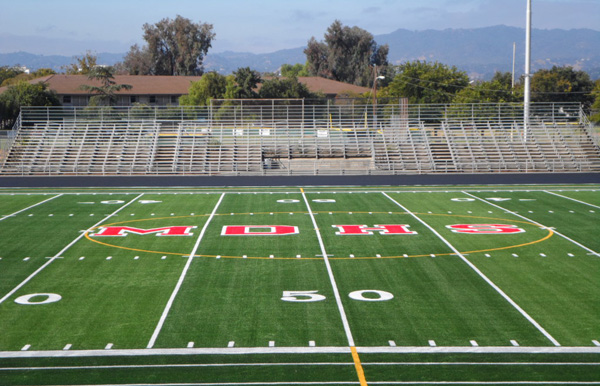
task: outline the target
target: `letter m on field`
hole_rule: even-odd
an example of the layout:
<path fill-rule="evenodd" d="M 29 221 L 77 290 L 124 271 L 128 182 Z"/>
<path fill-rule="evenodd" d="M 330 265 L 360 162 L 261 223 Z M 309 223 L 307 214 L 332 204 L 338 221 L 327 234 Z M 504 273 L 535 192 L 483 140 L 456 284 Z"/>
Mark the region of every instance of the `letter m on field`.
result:
<path fill-rule="evenodd" d="M 132 233 L 140 235 L 155 234 L 158 236 L 189 236 L 194 235 L 189 232 L 197 226 L 174 226 L 157 228 L 147 229 L 123 226 L 108 226 L 100 228 L 99 232 L 90 235 L 96 237 L 102 236 L 105 237 L 125 237 L 127 234 Z"/>

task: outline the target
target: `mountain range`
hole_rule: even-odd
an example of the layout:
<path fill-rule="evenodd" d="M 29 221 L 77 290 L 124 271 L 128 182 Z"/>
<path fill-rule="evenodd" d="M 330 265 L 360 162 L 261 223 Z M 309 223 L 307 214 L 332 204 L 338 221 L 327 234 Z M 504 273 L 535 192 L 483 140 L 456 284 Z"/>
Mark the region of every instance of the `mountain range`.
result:
<path fill-rule="evenodd" d="M 489 79 L 497 71 L 512 71 L 513 43 L 516 43 L 516 75 L 523 74 L 525 50 L 525 29 L 503 26 L 495 26 L 484 28 L 411 31 L 403 29 L 399 29 L 389 34 L 378 35 L 374 37 L 378 44 L 388 44 L 390 48 L 388 58 L 391 64 L 399 64 L 406 61 L 417 60 L 437 61 L 464 70 L 474 79 Z M 558 29 L 547 30 L 535 29 L 532 32 L 532 64 L 533 70 L 569 65 L 576 69 L 587 71 L 594 80 L 600 78 L 600 31 L 585 29 L 562 30 Z M 304 46 L 265 54 L 233 52 L 209 53 L 204 60 L 205 70 L 228 74 L 241 67 L 249 67 L 261 72 L 275 72 L 285 63 L 292 64 L 305 62 Z M 40 68 L 51 68 L 58 70 L 74 61 L 73 57 L 53 55 L 37 55 L 24 52 L 0 53 L 0 65 L 18 65 L 25 66 L 33 70 Z M 122 60 L 125 53 L 116 54 L 98 53 L 99 63 L 110 65 Z"/>

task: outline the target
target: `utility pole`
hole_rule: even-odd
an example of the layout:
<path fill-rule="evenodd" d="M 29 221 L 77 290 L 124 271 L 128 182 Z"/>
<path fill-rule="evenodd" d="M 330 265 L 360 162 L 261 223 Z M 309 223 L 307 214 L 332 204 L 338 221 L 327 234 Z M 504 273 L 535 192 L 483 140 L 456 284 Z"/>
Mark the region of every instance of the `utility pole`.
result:
<path fill-rule="evenodd" d="M 511 87 L 513 91 L 512 92 L 514 95 L 515 77 L 515 72 L 516 54 L 516 42 L 513 42 L 513 53 L 512 72 L 512 78 Z"/>
<path fill-rule="evenodd" d="M 373 102 L 372 101 L 373 107 L 373 122 L 374 130 L 378 129 L 377 128 L 377 94 L 377 81 L 380 79 L 385 79 L 385 76 L 378 76 L 377 73 L 377 66 L 373 65 L 374 78 L 373 83 L 373 90 L 372 94 Z"/>
<path fill-rule="evenodd" d="M 527 141 L 528 132 L 529 126 L 530 110 L 531 96 L 531 73 L 530 75 L 531 67 L 531 25 L 532 17 L 531 0 L 527 0 L 526 29 L 526 45 L 525 68 L 525 79 L 524 102 L 524 140 Z"/>

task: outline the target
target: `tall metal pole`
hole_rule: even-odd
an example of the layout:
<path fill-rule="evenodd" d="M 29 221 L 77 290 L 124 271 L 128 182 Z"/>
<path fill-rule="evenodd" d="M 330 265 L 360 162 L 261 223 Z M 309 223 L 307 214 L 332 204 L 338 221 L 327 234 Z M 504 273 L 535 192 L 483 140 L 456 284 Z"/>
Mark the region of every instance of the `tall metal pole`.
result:
<path fill-rule="evenodd" d="M 525 68 L 525 79 L 524 102 L 524 138 L 526 142 L 529 126 L 530 111 L 531 95 L 531 73 L 530 75 L 531 67 L 531 25 L 532 15 L 531 4 L 531 0 L 527 0 L 526 30 L 526 45 Z"/>
<path fill-rule="evenodd" d="M 377 89 L 377 67 L 374 63 L 373 68 L 374 77 L 373 84 L 372 100 L 373 116 L 373 130 L 376 130 L 377 120 L 377 106 L 376 108 L 377 100 L 377 95 L 376 97 Z"/>
<path fill-rule="evenodd" d="M 511 89 L 513 90 L 512 92 L 514 95 L 515 77 L 515 72 L 516 54 L 516 42 L 513 42 L 513 53 L 512 70 L 512 74 Z"/>

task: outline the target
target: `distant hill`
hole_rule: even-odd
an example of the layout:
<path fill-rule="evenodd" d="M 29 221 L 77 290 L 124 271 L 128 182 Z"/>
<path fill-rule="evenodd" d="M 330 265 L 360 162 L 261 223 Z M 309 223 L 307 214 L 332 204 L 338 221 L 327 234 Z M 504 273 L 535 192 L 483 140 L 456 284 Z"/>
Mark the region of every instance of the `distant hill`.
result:
<path fill-rule="evenodd" d="M 32 70 L 36 70 L 42 68 L 50 68 L 58 72 L 62 71 L 63 67 L 75 62 L 74 57 L 57 55 L 38 55 L 25 52 L 17 52 L 13 53 L 0 53 L 0 66 L 16 66 L 14 65 L 24 66 Z M 103 53 L 97 54 L 99 64 L 113 65 L 118 62 L 123 60 L 125 54 Z"/>
<path fill-rule="evenodd" d="M 525 29 L 501 26 L 473 29 L 457 29 L 414 31 L 400 29 L 392 33 L 374 37 L 379 44 L 388 44 L 390 48 L 389 59 L 391 63 L 396 64 L 416 59 L 439 62 L 455 66 L 468 72 L 471 76 L 489 78 L 497 71 L 512 71 L 513 42 L 516 43 L 516 74 L 523 73 L 525 58 Z M 550 68 L 554 65 L 562 66 L 570 65 L 577 69 L 586 71 L 594 78 L 600 78 L 600 32 L 588 29 L 560 30 L 545 30 L 533 29 L 532 34 L 532 67 L 534 71 L 543 68 Z"/>
<path fill-rule="evenodd" d="M 488 79 L 497 71 L 512 71 L 512 46 L 516 42 L 516 71 L 518 76 L 524 69 L 525 29 L 502 26 L 495 26 L 475 29 L 456 29 L 413 31 L 400 29 L 388 34 L 375 36 L 375 40 L 380 44 L 390 45 L 389 59 L 391 63 L 396 64 L 416 59 L 439 62 L 456 66 L 474 78 Z M 567 65 L 588 72 L 593 79 L 600 79 L 600 32 L 588 29 L 560 30 L 543 30 L 535 29 L 532 33 L 532 50 L 533 70 Z M 250 67 L 261 72 L 275 72 L 284 64 L 305 63 L 306 58 L 301 47 L 264 54 L 243 53 L 235 52 L 211 53 L 204 59 L 205 70 L 228 74 L 241 67 Z M 7 54 L 0 54 L 0 65 L 23 65 L 33 69 L 47 67 L 58 70 L 74 61 L 72 57 L 35 55 L 22 52 Z M 102 54 L 98 54 L 100 63 L 110 65 L 122 60 L 124 54 Z"/>

